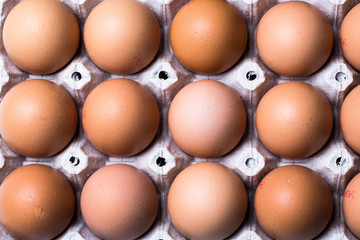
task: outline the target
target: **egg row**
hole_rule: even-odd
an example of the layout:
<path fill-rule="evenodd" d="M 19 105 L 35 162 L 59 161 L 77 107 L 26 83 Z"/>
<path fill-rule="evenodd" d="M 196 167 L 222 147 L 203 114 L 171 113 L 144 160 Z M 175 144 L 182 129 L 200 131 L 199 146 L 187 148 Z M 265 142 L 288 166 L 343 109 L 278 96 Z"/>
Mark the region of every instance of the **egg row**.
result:
<path fill-rule="evenodd" d="M 84 26 L 84 43 L 89 56 L 97 66 L 110 73 L 121 75 L 133 74 L 145 68 L 155 57 L 159 49 L 161 38 L 161 29 L 156 16 L 147 5 L 136 0 L 105 0 L 98 4 L 89 14 Z M 177 13 L 173 19 L 170 31 L 170 40 L 173 52 L 182 65 L 192 72 L 209 75 L 224 72 L 236 64 L 241 57 L 247 44 L 247 29 L 245 21 L 240 11 L 230 3 L 224 0 L 193 0 L 184 5 Z M 266 12 L 258 24 L 256 36 L 257 49 L 260 57 L 271 70 L 281 75 L 291 77 L 302 77 L 310 75 L 322 67 L 329 57 L 333 47 L 333 30 L 327 18 L 320 10 L 308 3 L 299 1 L 290 1 L 276 5 Z M 48 74 L 60 70 L 72 59 L 79 45 L 80 33 L 78 22 L 70 8 L 58 0 L 26 0 L 20 2 L 11 10 L 6 18 L 3 29 L 3 39 L 5 50 L 12 61 L 22 70 L 36 74 Z M 340 40 L 342 51 L 346 59 L 355 69 L 360 70 L 360 60 L 359 56 L 360 46 L 357 40 L 359 36 L 356 25 L 360 18 L 360 5 L 353 8 L 345 18 L 340 30 Z"/>
<path fill-rule="evenodd" d="M 178 174 L 171 185 L 167 197 L 168 214 L 175 228 L 188 239 L 224 239 L 236 231 L 241 225 L 248 209 L 248 198 L 246 189 L 241 179 L 235 172 L 221 164 L 213 162 L 202 162 L 191 165 Z M 86 225 L 98 236 L 103 239 L 134 239 L 139 237 L 151 227 L 156 218 L 159 206 L 157 191 L 150 178 L 143 172 L 135 167 L 124 164 L 111 164 L 99 169 L 88 178 L 83 187 L 80 198 L 81 213 Z M 255 194 L 254 203 L 256 217 L 262 229 L 271 237 L 277 239 L 313 239 L 324 230 L 331 218 L 333 209 L 333 199 L 328 185 L 318 173 L 306 167 L 298 165 L 287 165 L 273 170 L 265 176 L 258 186 Z M 19 239 L 52 239 L 65 230 L 73 217 L 75 206 L 75 196 L 71 185 L 64 175 L 52 167 L 40 164 L 29 164 L 16 169 L 5 178 L 0 187 L 0 221 L 9 233 Z M 350 182 L 343 195 L 343 213 L 347 225 L 356 236 L 360 237 L 360 229 L 357 223 L 360 219 L 359 204 L 360 199 L 358 195 L 360 175 L 356 175 Z"/>
<path fill-rule="evenodd" d="M 76 107 L 71 97 L 64 88 L 48 80 L 32 79 L 17 84 L 6 93 L 0 104 L 0 134 L 7 145 L 15 152 L 26 157 L 39 158 L 49 157 L 59 152 L 67 146 L 73 137 L 78 123 Z M 190 155 L 201 158 L 215 158 L 225 155 L 238 145 L 245 131 L 247 119 L 245 107 L 239 95 L 229 86 L 219 81 L 206 79 L 193 82 L 187 85 L 179 91 L 171 102 L 168 114 L 169 129 L 175 142 L 182 150 Z M 147 88 L 134 80 L 126 79 L 110 79 L 96 86 L 87 97 L 84 103 L 82 113 L 82 124 L 87 137 L 94 147 L 107 155 L 119 157 L 128 157 L 138 154 L 150 145 L 158 130 L 160 114 L 156 100 Z M 322 92 L 313 86 L 304 82 L 290 81 L 271 88 L 260 101 L 257 108 L 255 122 L 258 135 L 263 144 L 274 154 L 284 158 L 305 158 L 312 155 L 321 149 L 329 139 L 333 126 L 333 113 L 330 103 Z M 352 149 L 360 154 L 360 145 L 357 140 L 360 135 L 358 123 L 360 119 L 360 111 L 356 108 L 360 103 L 360 87 L 355 87 L 346 98 L 340 111 L 340 122 L 343 136 Z"/>

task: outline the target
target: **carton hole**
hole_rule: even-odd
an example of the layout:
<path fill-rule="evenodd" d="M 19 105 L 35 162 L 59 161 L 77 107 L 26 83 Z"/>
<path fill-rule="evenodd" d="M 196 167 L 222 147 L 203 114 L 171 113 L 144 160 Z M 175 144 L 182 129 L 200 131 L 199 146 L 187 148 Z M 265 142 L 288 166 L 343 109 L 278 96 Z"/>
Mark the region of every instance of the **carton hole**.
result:
<path fill-rule="evenodd" d="M 257 159 L 253 158 L 249 158 L 245 160 L 245 164 L 248 168 L 252 168 L 252 169 L 257 167 L 259 163 Z"/>
<path fill-rule="evenodd" d="M 343 72 L 337 72 L 335 76 L 335 80 L 339 82 L 343 82 L 346 81 L 347 77 L 346 79 L 346 74 Z"/>
<path fill-rule="evenodd" d="M 69 162 L 74 166 L 78 166 L 80 163 L 80 159 L 74 156 L 72 156 L 71 158 L 70 156 Z"/>
<path fill-rule="evenodd" d="M 80 81 L 82 77 L 81 74 L 82 73 L 77 72 L 73 72 L 71 76 L 71 78 L 75 81 Z"/>
<path fill-rule="evenodd" d="M 167 80 L 168 78 L 169 77 L 167 72 L 165 71 L 160 71 L 158 75 L 158 78 L 163 80 Z"/>
<path fill-rule="evenodd" d="M 257 77 L 257 73 L 254 71 L 248 71 L 246 74 L 246 76 L 247 80 L 252 81 L 254 81 Z"/>
<path fill-rule="evenodd" d="M 336 165 L 339 167 L 343 167 L 345 165 L 346 161 L 346 159 L 342 157 L 338 157 L 336 160 Z"/>
<path fill-rule="evenodd" d="M 166 165 L 166 159 L 162 157 L 158 157 L 156 160 L 156 164 L 160 167 L 162 167 Z"/>

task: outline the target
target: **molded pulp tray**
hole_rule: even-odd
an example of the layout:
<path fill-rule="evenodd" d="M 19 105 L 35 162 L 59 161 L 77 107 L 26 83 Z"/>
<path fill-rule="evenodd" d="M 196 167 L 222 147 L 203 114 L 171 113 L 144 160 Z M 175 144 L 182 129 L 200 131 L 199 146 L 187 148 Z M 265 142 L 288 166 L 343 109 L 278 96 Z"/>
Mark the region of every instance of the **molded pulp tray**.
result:
<path fill-rule="evenodd" d="M 76 55 L 66 67 L 55 74 L 40 76 L 27 74 L 18 69 L 7 57 L 1 39 L 0 44 L 0 100 L 14 84 L 32 78 L 41 78 L 50 80 L 65 87 L 76 103 L 80 120 L 83 103 L 90 91 L 101 82 L 111 78 L 124 77 L 136 80 L 147 87 L 155 97 L 160 108 L 161 121 L 157 136 L 149 147 L 141 153 L 129 158 L 115 158 L 106 156 L 95 149 L 87 140 L 80 122 L 75 136 L 71 143 L 60 153 L 48 159 L 32 159 L 22 157 L 12 152 L 0 137 L 0 182 L 4 179 L 9 173 L 20 166 L 32 163 L 40 163 L 52 166 L 64 173 L 71 182 L 76 194 L 76 211 L 70 226 L 58 239 L 98 239 L 87 227 L 82 218 L 79 205 L 80 194 L 84 183 L 91 174 L 102 166 L 113 163 L 124 163 L 133 165 L 147 173 L 156 186 L 160 200 L 158 216 L 153 225 L 141 238 L 155 240 L 166 239 L 184 239 L 171 223 L 167 210 L 166 201 L 169 188 L 176 175 L 187 166 L 199 161 L 216 161 L 234 170 L 244 182 L 247 189 L 249 201 L 248 211 L 242 226 L 228 239 L 270 239 L 261 229 L 256 220 L 253 201 L 256 188 L 263 177 L 274 168 L 284 165 L 297 164 L 306 166 L 318 172 L 330 186 L 334 201 L 334 211 L 328 226 L 316 239 L 356 239 L 345 225 L 342 213 L 342 195 L 347 184 L 360 170 L 360 158 L 344 142 L 339 125 L 339 111 L 344 98 L 359 82 L 359 74 L 346 63 L 340 51 L 339 32 L 341 23 L 345 15 L 358 1 L 352 0 L 307 0 L 326 14 L 333 27 L 335 43 L 332 53 L 326 64 L 316 73 L 305 79 L 290 79 L 281 77 L 270 71 L 261 61 L 256 51 L 255 36 L 257 25 L 264 13 L 282 0 L 228 0 L 240 10 L 246 21 L 248 29 L 248 43 L 243 56 L 234 67 L 222 74 L 209 76 L 197 75 L 182 67 L 172 53 L 169 38 L 171 22 L 176 13 L 188 0 L 141 0 L 155 12 L 161 26 L 162 40 L 159 51 L 152 64 L 137 74 L 125 76 L 115 76 L 100 70 L 89 58 L 82 42 Z M 246 107 L 248 123 L 244 136 L 235 149 L 225 156 L 215 159 L 201 159 L 192 157 L 181 151 L 171 138 L 167 122 L 167 113 L 172 99 L 179 90 L 187 84 L 194 81 L 207 78 L 222 81 L 239 93 Z M 291 80 L 304 81 L 320 89 L 330 101 L 334 115 L 334 129 L 328 142 L 319 152 L 309 158 L 297 160 L 282 159 L 270 153 L 262 144 L 258 138 L 255 127 L 254 118 L 257 106 L 262 96 L 272 87 L 282 82 Z M 78 19 L 82 32 L 84 23 L 89 13 L 100 1 L 96 0 L 65 0 L 64 2 L 71 7 Z M 0 4 L 1 18 L 1 31 L 6 16 L 18 0 L 2 0 Z M 0 228 L 0 239 L 12 239 L 1 226 Z"/>

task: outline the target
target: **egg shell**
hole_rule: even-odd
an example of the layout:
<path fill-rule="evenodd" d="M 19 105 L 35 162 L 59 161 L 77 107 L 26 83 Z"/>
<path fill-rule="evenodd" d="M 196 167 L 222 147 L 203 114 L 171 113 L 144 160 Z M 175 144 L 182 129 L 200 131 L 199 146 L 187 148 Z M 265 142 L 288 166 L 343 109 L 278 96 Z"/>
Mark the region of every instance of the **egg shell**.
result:
<path fill-rule="evenodd" d="M 77 110 L 74 102 L 72 98 L 64 88 L 51 81 L 40 79 L 31 79 L 20 83 L 11 88 L 4 97 L 0 104 L 0 132 L 1 136 L 9 147 L 15 152 L 24 156 L 38 158 L 43 158 L 51 156 L 57 153 L 67 146 L 73 137 L 77 127 Z"/>
<path fill-rule="evenodd" d="M 258 25 L 256 35 L 256 44 L 259 56 L 265 64 L 274 72 L 287 77 L 302 77 L 307 76 L 317 71 L 325 64 L 331 53 L 333 46 L 333 33 L 331 25 L 328 19 L 321 11 L 311 4 L 300 1 L 289 1 L 275 5 L 263 15 Z"/>
<path fill-rule="evenodd" d="M 90 13 L 84 25 L 84 40 L 86 49 L 90 57 L 96 65 L 108 72 L 115 74 L 132 74 L 141 70 L 147 66 L 154 58 L 159 48 L 161 36 L 160 33 L 160 27 L 156 16 L 148 6 L 141 2 L 136 0 L 105 0 L 98 4 Z"/>
<path fill-rule="evenodd" d="M 356 152 L 360 155 L 360 144 L 359 140 L 360 134 L 360 125 L 359 127 L 360 115 L 359 107 L 360 103 L 360 86 L 357 86 L 347 95 L 341 107 L 340 116 L 340 125 L 343 137 L 348 145 Z"/>
<path fill-rule="evenodd" d="M 359 195 L 360 191 L 360 174 L 357 174 L 348 184 L 344 192 L 343 197 L 342 207 L 343 211 L 344 219 L 347 225 L 354 234 L 360 239 L 360 199 Z"/>
<path fill-rule="evenodd" d="M 200 80 L 187 85 L 179 91 L 172 101 L 169 110 L 168 118 L 169 128 L 173 138 L 181 149 L 191 155 L 202 158 L 213 158 L 221 156 L 229 152 L 238 144 L 244 133 L 246 125 L 246 113 L 244 105 L 239 95 L 230 87 L 223 83 L 213 80 Z"/>
<path fill-rule="evenodd" d="M 314 239 L 319 240 L 340 239 L 349 240 L 358 239 L 345 224 L 341 209 L 342 197 L 347 183 L 360 170 L 359 157 L 345 142 L 340 132 L 339 119 L 340 107 L 347 93 L 359 83 L 359 73 L 349 65 L 341 55 L 338 31 L 343 18 L 346 14 L 357 2 L 353 0 L 307 0 L 326 14 L 333 26 L 335 37 L 334 49 L 329 59 L 319 71 L 301 80 L 321 90 L 328 97 L 334 112 L 334 129 L 327 144 L 318 153 L 304 159 L 291 160 L 275 156 L 268 151 L 257 136 L 254 119 L 256 107 L 264 93 L 274 86 L 294 79 L 276 74 L 264 65 L 258 55 L 254 38 L 257 25 L 262 15 L 270 8 L 280 2 L 289 0 L 227 0 L 242 12 L 248 26 L 248 43 L 243 56 L 235 66 L 222 74 L 210 76 L 212 79 L 220 81 L 233 88 L 241 97 L 247 111 L 247 128 L 241 141 L 230 153 L 215 159 L 200 159 L 184 153 L 171 138 L 167 121 L 167 113 L 172 99 L 181 88 L 191 82 L 205 78 L 186 69 L 175 58 L 171 50 L 169 35 L 171 23 L 176 13 L 189 0 L 141 0 L 153 10 L 159 20 L 163 39 L 158 54 L 149 67 L 130 76 L 119 76 L 131 78 L 144 85 L 152 92 L 157 101 L 161 115 L 161 125 L 154 140 L 146 150 L 129 158 L 111 157 L 96 150 L 86 138 L 82 127 L 78 128 L 73 139 L 67 147 L 57 155 L 47 159 L 22 157 L 10 150 L 0 137 L 0 182 L 12 170 L 24 164 L 41 162 L 58 169 L 68 176 L 78 197 L 85 182 L 92 173 L 103 166 L 114 163 L 125 163 L 130 164 L 146 172 L 157 187 L 159 199 L 159 209 L 158 216 L 150 229 L 139 238 L 153 240 L 183 240 L 187 239 L 171 223 L 167 210 L 166 197 L 172 181 L 179 172 L 186 167 L 197 162 L 215 161 L 233 170 L 241 177 L 247 190 L 249 198 L 248 212 L 242 224 L 228 239 L 272 240 L 261 228 L 256 219 L 253 204 L 255 190 L 262 177 L 272 169 L 283 165 L 300 164 L 308 167 L 321 174 L 332 190 L 334 202 L 334 210 L 331 220 L 323 232 Z M 96 85 L 114 76 L 98 68 L 89 58 L 82 43 L 81 48 L 67 67 L 46 77 L 66 88 L 73 98 L 80 111 L 86 97 Z M 29 78 L 29 74 L 20 70 L 9 60 L 0 40 L 0 99 L 14 85 Z M 77 205 L 77 212 L 69 226 L 57 239 L 74 239 L 101 240 L 86 225 Z M 77 15 L 81 28 L 92 8 L 101 0 L 63 0 Z M 18 0 L 0 1 L 1 17 L 3 23 L 8 13 Z M 0 224 L 0 239 L 15 239 Z M 31 79 L 44 77 L 30 75 Z"/>
<path fill-rule="evenodd" d="M 132 156 L 144 150 L 152 141 L 156 135 L 159 124 L 159 110 L 155 99 L 151 93 L 146 87 L 135 81 L 128 79 L 110 79 L 100 84 L 95 88 L 91 92 L 87 97 L 83 106 L 82 119 L 83 126 L 88 139 L 97 149 L 106 154 L 113 156 Z"/>
<path fill-rule="evenodd" d="M 241 224 L 247 211 L 248 203 L 247 193 L 244 185 L 240 177 L 230 169 L 220 164 L 213 162 L 202 162 L 189 166 L 177 175 L 170 188 L 167 201 L 169 214 L 172 222 L 178 230 L 187 238 L 201 240 L 222 239 L 226 238 L 234 232 Z"/>
<path fill-rule="evenodd" d="M 260 183 L 255 194 L 254 206 L 257 219 L 263 230 L 273 238 L 278 240 L 285 239 L 300 240 L 313 239 L 323 231 L 328 223 L 331 217 L 333 206 L 332 194 L 329 187 L 319 174 L 309 168 L 297 165 L 290 165 L 281 167 L 275 169 L 266 175 Z"/>
<path fill-rule="evenodd" d="M 35 74 L 49 74 L 57 71 L 65 66 L 73 57 L 78 48 L 80 35 L 79 25 L 75 16 L 71 9 L 65 4 L 58 0 L 23 0 L 16 5 L 9 13 L 4 23 L 3 32 L 3 42 L 7 53 L 11 60 L 21 69 L 27 72 Z"/>
<path fill-rule="evenodd" d="M 360 57 L 358 53 L 360 52 L 360 43 L 359 45 L 360 34 L 358 30 L 358 24 L 360 20 L 360 4 L 355 5 L 347 14 L 344 19 L 341 25 L 340 32 L 340 39 L 341 49 L 342 53 L 345 58 L 351 65 L 354 68 L 358 71 L 360 71 Z"/>
<path fill-rule="evenodd" d="M 246 46 L 247 40 L 247 29 L 245 21 L 240 11 L 230 3 L 224 0 L 193 0 L 184 5 L 175 16 L 171 24 L 170 39 L 173 52 L 182 65 L 193 72 L 201 74 L 218 74 L 227 70 L 237 63 L 242 55 Z"/>
<path fill-rule="evenodd" d="M 19 168 L 10 173 L 4 180 L 0 187 L 0 220 L 3 226 L 15 237 L 19 239 L 39 240 L 46 239 L 52 239 L 61 233 L 69 224 L 72 218 L 75 207 L 75 196 L 71 185 L 65 176 L 57 170 L 49 166 L 38 164 L 31 164 Z"/>
<path fill-rule="evenodd" d="M 304 158 L 310 156 L 320 150 L 328 140 L 332 131 L 333 123 L 333 114 L 331 106 L 327 98 L 322 92 L 311 85 L 303 82 L 290 81 L 278 85 L 272 88 L 263 96 L 258 105 L 256 112 L 256 127 L 258 135 L 262 143 L 274 154 L 286 158 Z"/>
<path fill-rule="evenodd" d="M 149 229 L 156 217 L 158 208 L 158 199 L 156 190 L 154 185 L 148 176 L 143 172 L 132 166 L 124 164 L 113 164 L 101 168 L 91 175 L 85 184 L 81 194 L 81 209 L 83 217 L 86 223 L 94 233 L 103 239 L 109 240 L 110 239 L 136 239 Z"/>

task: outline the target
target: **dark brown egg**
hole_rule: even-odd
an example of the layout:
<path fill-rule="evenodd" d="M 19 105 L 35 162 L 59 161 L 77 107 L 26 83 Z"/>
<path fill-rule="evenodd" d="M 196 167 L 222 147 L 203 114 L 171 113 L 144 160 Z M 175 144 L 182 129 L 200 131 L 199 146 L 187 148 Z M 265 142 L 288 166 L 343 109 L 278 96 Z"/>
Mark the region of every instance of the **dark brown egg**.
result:
<path fill-rule="evenodd" d="M 173 52 L 182 65 L 191 71 L 202 74 L 217 74 L 225 71 L 235 65 L 242 55 L 246 46 L 247 40 L 247 27 L 241 12 L 229 2 L 224 0 L 193 0 L 184 5 L 178 12 L 174 18 L 171 26 L 170 39 Z"/>
<path fill-rule="evenodd" d="M 5 178 L 0 187 L 0 221 L 5 228 L 10 234 L 19 239 L 42 240 L 51 239 L 63 232 L 70 222 L 74 213 L 75 203 L 75 196 L 71 185 L 65 176 L 60 172 L 48 166 L 39 164 L 34 164 L 21 167 L 12 172 Z"/>
<path fill-rule="evenodd" d="M 314 238 L 322 232 L 330 220 L 332 212 L 333 206 L 332 194 L 327 184 L 318 173 L 306 167 L 295 165 L 289 165 L 275 169 L 266 175 L 260 183 L 256 191 L 254 203 L 256 216 L 259 223 L 263 230 L 274 239 L 309 240 Z"/>

